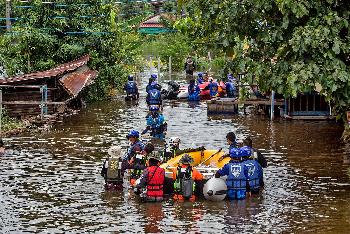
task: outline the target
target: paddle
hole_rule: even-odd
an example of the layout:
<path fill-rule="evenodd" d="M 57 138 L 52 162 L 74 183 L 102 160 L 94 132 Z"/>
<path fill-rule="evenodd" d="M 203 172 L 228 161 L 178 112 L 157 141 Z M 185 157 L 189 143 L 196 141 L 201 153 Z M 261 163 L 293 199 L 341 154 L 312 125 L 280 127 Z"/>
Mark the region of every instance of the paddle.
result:
<path fill-rule="evenodd" d="M 201 166 L 206 162 L 212 158 L 214 156 L 222 151 L 222 148 L 219 149 L 219 150 L 209 157 L 204 161 L 200 163 L 197 167 Z"/>

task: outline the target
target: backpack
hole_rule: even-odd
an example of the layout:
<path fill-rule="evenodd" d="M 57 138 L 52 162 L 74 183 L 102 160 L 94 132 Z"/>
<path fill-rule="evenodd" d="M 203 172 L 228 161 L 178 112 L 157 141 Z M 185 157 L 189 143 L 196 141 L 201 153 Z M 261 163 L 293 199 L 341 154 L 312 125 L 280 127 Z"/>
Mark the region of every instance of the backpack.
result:
<path fill-rule="evenodd" d="M 107 181 L 117 181 L 121 179 L 122 179 L 122 171 L 121 173 L 122 163 L 121 158 L 109 158 L 108 160 L 108 164 L 107 173 L 106 175 Z"/>

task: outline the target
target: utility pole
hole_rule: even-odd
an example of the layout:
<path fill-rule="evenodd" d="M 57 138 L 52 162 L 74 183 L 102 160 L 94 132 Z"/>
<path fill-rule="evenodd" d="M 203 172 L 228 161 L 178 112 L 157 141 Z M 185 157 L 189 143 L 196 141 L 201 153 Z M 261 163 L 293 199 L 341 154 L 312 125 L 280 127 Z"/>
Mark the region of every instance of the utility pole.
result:
<path fill-rule="evenodd" d="M 8 32 L 11 31 L 11 19 L 10 21 L 11 15 L 11 0 L 6 0 L 6 29 Z"/>

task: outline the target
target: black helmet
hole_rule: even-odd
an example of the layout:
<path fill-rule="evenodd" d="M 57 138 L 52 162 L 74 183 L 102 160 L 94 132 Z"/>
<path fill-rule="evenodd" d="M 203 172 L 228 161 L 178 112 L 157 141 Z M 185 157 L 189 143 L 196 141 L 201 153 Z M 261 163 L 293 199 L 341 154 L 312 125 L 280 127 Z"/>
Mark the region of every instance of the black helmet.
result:
<path fill-rule="evenodd" d="M 180 160 L 179 161 L 180 163 L 185 164 L 189 164 L 193 163 L 194 160 L 193 159 L 189 154 L 184 154 Z"/>
<path fill-rule="evenodd" d="M 134 78 L 133 75 L 129 75 L 128 77 L 128 81 L 133 81 Z"/>

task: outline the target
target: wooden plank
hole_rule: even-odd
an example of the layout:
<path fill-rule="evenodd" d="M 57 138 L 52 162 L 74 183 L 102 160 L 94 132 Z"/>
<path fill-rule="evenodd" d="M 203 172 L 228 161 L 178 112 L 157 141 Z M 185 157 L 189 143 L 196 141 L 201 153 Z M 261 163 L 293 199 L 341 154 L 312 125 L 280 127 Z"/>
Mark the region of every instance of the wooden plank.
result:
<path fill-rule="evenodd" d="M 290 116 L 291 119 L 296 120 L 330 120 L 335 119 L 335 116 Z"/>

